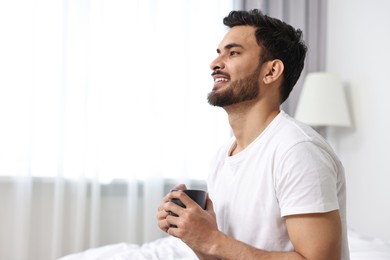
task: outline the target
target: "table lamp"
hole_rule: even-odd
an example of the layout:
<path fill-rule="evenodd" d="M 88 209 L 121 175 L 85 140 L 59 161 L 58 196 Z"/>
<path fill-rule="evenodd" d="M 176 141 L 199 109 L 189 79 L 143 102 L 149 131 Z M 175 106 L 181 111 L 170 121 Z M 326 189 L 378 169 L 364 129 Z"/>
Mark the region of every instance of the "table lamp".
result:
<path fill-rule="evenodd" d="M 326 127 L 330 126 L 343 127 L 347 127 L 351 126 L 351 119 L 347 104 L 347 101 L 342 82 L 337 75 L 325 72 L 316 72 L 314 73 L 310 73 L 306 76 L 298 103 L 295 115 L 296 119 L 309 125 L 316 129 L 322 136 L 326 137 Z"/>

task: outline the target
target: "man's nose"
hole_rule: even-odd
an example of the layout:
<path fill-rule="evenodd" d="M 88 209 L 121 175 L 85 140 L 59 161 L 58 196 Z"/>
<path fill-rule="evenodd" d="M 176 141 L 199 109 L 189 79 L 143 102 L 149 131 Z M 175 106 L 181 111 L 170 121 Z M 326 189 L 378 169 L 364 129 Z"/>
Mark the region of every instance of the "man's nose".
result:
<path fill-rule="evenodd" d="M 223 62 L 220 57 L 217 57 L 216 59 L 212 61 L 210 65 L 210 69 L 214 71 L 218 69 L 224 69 L 225 66 Z"/>

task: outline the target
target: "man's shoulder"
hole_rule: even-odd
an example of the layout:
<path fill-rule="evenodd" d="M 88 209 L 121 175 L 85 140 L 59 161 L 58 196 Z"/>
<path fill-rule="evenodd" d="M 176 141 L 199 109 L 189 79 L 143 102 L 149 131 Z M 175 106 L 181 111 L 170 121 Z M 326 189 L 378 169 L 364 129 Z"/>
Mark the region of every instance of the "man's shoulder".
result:
<path fill-rule="evenodd" d="M 322 138 L 316 131 L 309 126 L 297 120 L 290 116 L 285 112 L 281 111 L 281 112 L 275 120 L 268 130 L 268 135 L 272 142 L 281 143 L 285 144 L 283 146 L 287 147 L 293 145 L 297 143 L 306 142 L 313 142 L 321 140 Z"/>
<path fill-rule="evenodd" d="M 282 111 L 278 117 L 273 127 L 269 131 L 267 143 L 271 147 L 279 152 L 283 153 L 296 147 L 304 147 L 308 146 L 313 147 L 317 147 L 317 149 L 324 150 L 329 153 L 333 154 L 333 150 L 324 138 L 315 130 L 311 127 L 295 119 Z"/>

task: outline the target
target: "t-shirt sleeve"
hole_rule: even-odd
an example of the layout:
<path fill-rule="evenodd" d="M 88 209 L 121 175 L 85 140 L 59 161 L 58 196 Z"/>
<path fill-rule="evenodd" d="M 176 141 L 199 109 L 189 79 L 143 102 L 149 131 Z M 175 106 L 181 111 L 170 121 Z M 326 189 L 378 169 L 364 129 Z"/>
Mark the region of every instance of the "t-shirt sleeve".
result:
<path fill-rule="evenodd" d="M 339 205 L 337 195 L 337 181 L 338 167 L 332 156 L 324 149 L 312 142 L 302 142 L 295 145 L 286 152 L 277 168 L 275 175 L 275 188 L 281 211 L 281 216 L 293 215 L 298 214 L 319 213 L 328 212 L 334 210 L 339 209 Z"/>

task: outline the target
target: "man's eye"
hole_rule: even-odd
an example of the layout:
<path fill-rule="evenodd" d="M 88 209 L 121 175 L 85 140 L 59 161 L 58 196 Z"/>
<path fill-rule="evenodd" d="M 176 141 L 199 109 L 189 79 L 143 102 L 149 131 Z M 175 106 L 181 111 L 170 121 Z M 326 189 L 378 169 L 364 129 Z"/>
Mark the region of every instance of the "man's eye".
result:
<path fill-rule="evenodd" d="M 235 51 L 231 51 L 230 54 L 230 56 L 235 56 L 241 54 L 239 52 Z"/>

